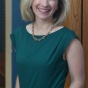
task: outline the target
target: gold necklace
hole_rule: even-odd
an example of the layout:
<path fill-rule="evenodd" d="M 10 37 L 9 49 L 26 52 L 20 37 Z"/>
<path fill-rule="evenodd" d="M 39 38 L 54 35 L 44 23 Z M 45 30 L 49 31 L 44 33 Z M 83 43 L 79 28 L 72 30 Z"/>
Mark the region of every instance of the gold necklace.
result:
<path fill-rule="evenodd" d="M 32 25 L 32 37 L 33 37 L 35 41 L 40 41 L 44 39 L 45 39 L 45 38 L 51 31 L 52 30 L 54 29 L 54 25 L 53 28 L 52 26 L 49 32 L 47 33 L 45 34 L 47 35 L 44 35 L 40 38 L 36 38 L 34 34 L 34 22 Z"/>

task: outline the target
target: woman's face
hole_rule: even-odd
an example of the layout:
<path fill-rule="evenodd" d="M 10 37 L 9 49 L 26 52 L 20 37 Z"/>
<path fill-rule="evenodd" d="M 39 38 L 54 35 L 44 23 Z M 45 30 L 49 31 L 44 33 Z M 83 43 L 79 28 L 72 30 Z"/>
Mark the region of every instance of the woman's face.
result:
<path fill-rule="evenodd" d="M 33 0 L 32 7 L 33 11 L 35 15 L 35 20 L 36 18 L 45 19 L 43 20 L 48 19 L 52 19 L 53 15 L 58 8 L 58 0 Z"/>

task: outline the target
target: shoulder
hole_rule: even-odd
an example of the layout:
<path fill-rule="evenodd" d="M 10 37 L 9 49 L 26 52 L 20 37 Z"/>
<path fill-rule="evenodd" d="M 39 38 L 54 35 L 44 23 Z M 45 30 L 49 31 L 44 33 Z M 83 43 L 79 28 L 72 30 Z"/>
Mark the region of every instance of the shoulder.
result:
<path fill-rule="evenodd" d="M 67 48 L 65 54 L 66 52 L 66 57 L 68 60 L 71 59 L 79 57 L 82 58 L 80 57 L 83 53 L 83 48 L 81 42 L 76 38 L 74 38 L 71 42 Z"/>
<path fill-rule="evenodd" d="M 79 39 L 76 33 L 74 33 L 76 32 L 71 29 L 65 26 L 64 25 L 62 29 L 61 29 L 64 36 L 62 37 L 67 41 L 69 41 L 75 37 Z"/>
<path fill-rule="evenodd" d="M 65 51 L 66 49 L 75 38 L 78 42 L 80 40 L 76 33 L 72 30 L 66 27 L 65 26 L 64 37 L 64 47 Z"/>
<path fill-rule="evenodd" d="M 79 48 L 76 46 L 81 46 L 81 43 L 79 38 L 76 33 L 72 30 L 66 27 L 65 26 L 64 39 L 64 50 L 65 58 L 67 58 L 67 54 L 70 52 L 72 51 L 70 50 L 77 49 Z M 74 45 L 75 45 L 75 46 L 74 47 Z M 75 51 L 76 53 L 76 50 Z"/>
<path fill-rule="evenodd" d="M 23 25 L 21 26 L 16 28 L 12 33 L 18 33 L 16 34 L 21 33 L 23 32 L 24 34 L 24 30 L 25 31 L 27 26 L 30 26 L 32 22 L 27 23 L 29 24 Z"/>
<path fill-rule="evenodd" d="M 20 37 L 18 36 L 22 35 L 23 31 L 25 27 L 26 26 L 21 26 L 17 28 L 13 31 L 12 32 L 10 35 L 11 40 L 14 42 L 16 42 L 16 40 Z"/>
<path fill-rule="evenodd" d="M 69 28 L 64 26 L 64 27 L 66 31 L 65 32 L 69 35 L 76 35 L 75 31 L 73 31 L 73 30 Z"/>
<path fill-rule="evenodd" d="M 76 50 L 82 48 L 82 45 L 80 41 L 76 38 L 74 38 L 69 45 L 67 49 L 67 53 L 68 52 L 72 49 L 72 50 Z"/>
<path fill-rule="evenodd" d="M 23 31 L 24 31 L 24 30 L 26 26 L 24 25 L 22 26 L 21 26 L 15 29 L 12 33 L 17 34 Z"/>

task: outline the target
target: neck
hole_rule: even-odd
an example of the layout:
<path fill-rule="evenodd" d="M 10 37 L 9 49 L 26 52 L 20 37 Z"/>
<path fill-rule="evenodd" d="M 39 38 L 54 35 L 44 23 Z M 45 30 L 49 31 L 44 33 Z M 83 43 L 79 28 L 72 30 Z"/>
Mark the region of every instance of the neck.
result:
<path fill-rule="evenodd" d="M 53 24 L 52 20 L 44 20 L 36 19 L 35 24 L 34 23 L 35 27 L 35 28 L 38 32 L 41 31 L 46 31 L 50 30 L 50 29 L 53 25 Z"/>

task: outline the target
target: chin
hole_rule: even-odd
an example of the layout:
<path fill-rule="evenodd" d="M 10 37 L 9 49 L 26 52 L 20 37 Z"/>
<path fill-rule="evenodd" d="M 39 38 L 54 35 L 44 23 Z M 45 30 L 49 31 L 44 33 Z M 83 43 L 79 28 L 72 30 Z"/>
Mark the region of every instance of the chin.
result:
<path fill-rule="evenodd" d="M 52 19 L 52 17 L 48 16 L 38 16 L 39 19 L 46 20 Z"/>

